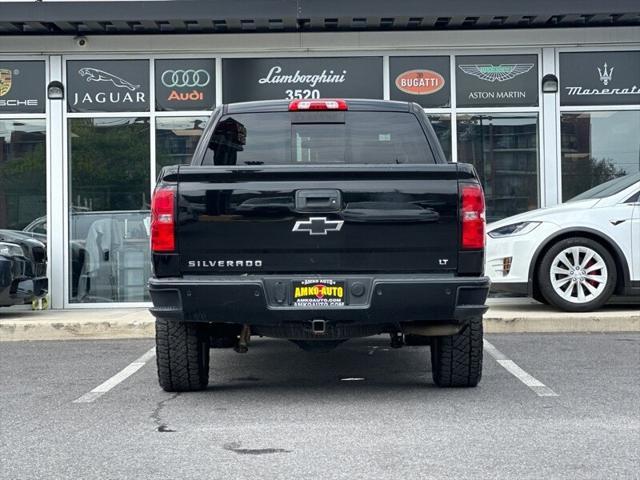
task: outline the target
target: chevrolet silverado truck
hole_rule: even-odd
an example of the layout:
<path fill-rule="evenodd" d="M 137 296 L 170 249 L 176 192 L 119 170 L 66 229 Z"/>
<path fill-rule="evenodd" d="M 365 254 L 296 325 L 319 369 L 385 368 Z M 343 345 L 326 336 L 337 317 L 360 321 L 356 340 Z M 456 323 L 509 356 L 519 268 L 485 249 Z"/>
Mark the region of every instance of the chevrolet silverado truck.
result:
<path fill-rule="evenodd" d="M 206 389 L 209 380 L 210 347 L 235 344 L 236 351 L 246 352 L 250 335 L 289 339 L 307 351 L 328 351 L 350 338 L 389 334 L 393 348 L 406 343 L 430 344 L 433 381 L 442 387 L 474 387 L 482 374 L 482 321 L 490 281 L 484 274 L 485 210 L 483 191 L 472 165 L 447 162 L 425 112 L 415 103 L 373 100 L 316 99 L 287 101 L 266 101 L 222 105 L 213 112 L 189 165 L 166 167 L 161 171 L 152 201 L 151 240 L 153 272 L 149 285 L 156 325 L 156 347 L 159 383 L 166 392 Z"/>

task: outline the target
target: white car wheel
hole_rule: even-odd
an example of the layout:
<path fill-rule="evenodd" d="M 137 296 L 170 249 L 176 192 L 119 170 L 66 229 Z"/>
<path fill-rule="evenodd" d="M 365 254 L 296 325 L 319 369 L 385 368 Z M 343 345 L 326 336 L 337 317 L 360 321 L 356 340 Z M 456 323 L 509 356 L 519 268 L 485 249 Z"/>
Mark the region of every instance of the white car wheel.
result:
<path fill-rule="evenodd" d="M 537 277 L 539 289 L 543 296 L 550 304 L 567 311 L 590 311 L 601 307 L 611 296 L 615 288 L 617 276 L 616 264 L 611 254 L 602 244 L 591 239 L 582 237 L 575 237 L 562 239 L 553 245 L 545 252 L 539 265 Z"/>
<path fill-rule="evenodd" d="M 550 280 L 554 290 L 560 297 L 571 303 L 583 304 L 591 302 L 597 299 L 605 289 L 608 279 L 608 270 L 603 258 L 594 250 L 585 246 L 573 246 L 565 249 L 555 256 L 551 263 Z"/>

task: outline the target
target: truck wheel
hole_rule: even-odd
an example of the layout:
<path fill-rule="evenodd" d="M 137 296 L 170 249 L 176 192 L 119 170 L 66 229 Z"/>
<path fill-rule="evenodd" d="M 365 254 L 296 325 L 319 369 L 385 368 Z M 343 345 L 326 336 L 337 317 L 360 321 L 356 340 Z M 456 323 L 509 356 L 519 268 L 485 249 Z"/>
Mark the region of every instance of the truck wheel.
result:
<path fill-rule="evenodd" d="M 483 333 L 482 316 L 472 317 L 462 331 L 455 335 L 438 337 L 433 337 L 431 347 L 432 375 L 435 383 L 440 387 L 475 387 L 479 383 L 482 373 L 483 347 Z"/>
<path fill-rule="evenodd" d="M 209 339 L 207 330 L 201 324 L 174 321 L 163 318 L 156 318 L 156 354 L 159 384 L 164 390 L 170 392 L 192 391 L 205 389 L 208 383 L 209 363 Z"/>
<path fill-rule="evenodd" d="M 549 303 L 562 310 L 580 312 L 595 310 L 608 301 L 616 285 L 617 272 L 615 262 L 608 250 L 599 243 L 587 238 L 578 237 L 564 239 L 555 244 L 547 251 L 542 259 L 538 273 L 538 280 L 540 290 Z"/>

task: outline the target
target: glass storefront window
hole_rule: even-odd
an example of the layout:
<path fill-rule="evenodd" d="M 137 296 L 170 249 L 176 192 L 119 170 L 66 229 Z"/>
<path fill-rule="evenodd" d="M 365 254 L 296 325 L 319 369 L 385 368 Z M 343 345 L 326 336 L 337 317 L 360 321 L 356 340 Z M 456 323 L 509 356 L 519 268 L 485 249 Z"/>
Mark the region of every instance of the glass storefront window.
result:
<path fill-rule="evenodd" d="M 452 145 L 451 138 L 451 119 L 450 115 L 434 114 L 428 114 L 428 117 L 439 141 L 443 151 L 447 160 L 451 162 L 451 149 Z"/>
<path fill-rule="evenodd" d="M 565 201 L 595 186 L 622 175 L 640 172 L 640 110 L 632 111 L 600 111 L 573 113 L 561 113 L 562 197 Z"/>
<path fill-rule="evenodd" d="M 209 117 L 160 117 L 156 119 L 156 171 L 159 172 L 162 167 L 170 165 L 181 164 L 189 164 L 198 142 Z"/>
<path fill-rule="evenodd" d="M 44 119 L 9 119 L 0 121 L 0 229 L 22 230 L 39 219 L 46 223 L 46 125 Z M 41 229 L 35 233 L 44 234 L 43 240 L 46 241 L 46 229 Z"/>
<path fill-rule="evenodd" d="M 530 114 L 482 114 L 478 115 L 457 115 L 457 129 L 458 161 L 474 164 L 482 182 L 485 193 L 487 208 L 487 221 L 491 222 L 538 207 L 538 116 Z"/>
<path fill-rule="evenodd" d="M 146 283 L 150 275 L 149 235 L 150 181 L 150 126 L 148 118 L 71 118 L 69 123 L 70 208 L 69 212 L 70 302 L 124 302 L 148 300 Z"/>

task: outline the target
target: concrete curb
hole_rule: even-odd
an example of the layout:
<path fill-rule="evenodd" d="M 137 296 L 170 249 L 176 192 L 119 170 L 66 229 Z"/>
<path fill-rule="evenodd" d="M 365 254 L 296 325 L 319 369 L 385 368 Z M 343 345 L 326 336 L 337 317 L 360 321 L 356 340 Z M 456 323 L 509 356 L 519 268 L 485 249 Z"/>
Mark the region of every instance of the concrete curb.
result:
<path fill-rule="evenodd" d="M 147 309 L 137 308 L 133 309 L 97 310 L 37 311 L 8 309 L 0 312 L 0 341 L 74 340 L 81 339 L 108 339 L 153 338 L 155 334 L 155 324 L 154 319 Z M 571 313 L 559 312 L 535 302 L 524 300 L 501 299 L 488 302 L 491 306 L 484 319 L 485 333 L 573 333 L 640 332 L 640 310 L 634 305 L 608 307 L 597 312 L 587 313 Z"/>

